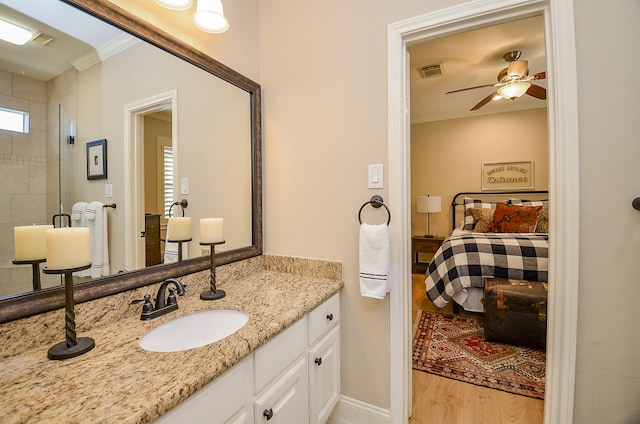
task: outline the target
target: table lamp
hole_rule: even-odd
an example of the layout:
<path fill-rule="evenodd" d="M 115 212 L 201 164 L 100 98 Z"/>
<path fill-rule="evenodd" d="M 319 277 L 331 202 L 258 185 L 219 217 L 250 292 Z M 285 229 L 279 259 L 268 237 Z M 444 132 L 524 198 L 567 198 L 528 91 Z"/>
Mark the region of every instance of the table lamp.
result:
<path fill-rule="evenodd" d="M 432 213 L 441 212 L 441 196 L 431 196 L 429 195 L 425 196 L 417 196 L 417 213 L 427 213 L 427 233 L 424 237 L 431 238 L 435 237 L 430 233 L 430 214 Z"/>

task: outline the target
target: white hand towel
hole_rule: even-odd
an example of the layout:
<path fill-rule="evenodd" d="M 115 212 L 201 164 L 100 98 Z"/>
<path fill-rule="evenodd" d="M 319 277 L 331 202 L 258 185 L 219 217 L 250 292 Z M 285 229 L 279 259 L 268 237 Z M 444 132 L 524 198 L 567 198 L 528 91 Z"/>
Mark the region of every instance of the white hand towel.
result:
<path fill-rule="evenodd" d="M 388 279 L 388 274 L 390 259 L 390 239 L 388 226 L 386 224 L 374 225 L 363 223 L 360 228 L 359 249 L 360 289 L 362 296 L 378 299 L 383 299 L 390 290 Z"/>
<path fill-rule="evenodd" d="M 164 261 L 165 264 L 171 263 L 178 262 L 178 255 L 179 247 L 177 242 L 165 242 Z M 182 259 L 184 260 L 189 258 L 189 248 L 188 250 L 189 242 L 182 242 Z M 169 228 L 167 228 L 166 239 L 169 240 L 170 238 L 169 232 Z"/>
<path fill-rule="evenodd" d="M 74 274 L 81 277 L 88 276 L 95 278 L 110 275 L 110 266 L 108 246 L 108 219 L 106 210 L 101 202 L 90 202 L 86 207 L 86 220 L 84 226 L 89 228 L 90 232 L 90 250 L 91 268 L 86 270 Z"/>
<path fill-rule="evenodd" d="M 72 206 L 72 210 L 70 219 L 73 221 L 81 221 L 80 223 L 72 224 L 72 226 L 77 226 L 84 227 L 84 221 L 85 217 L 84 216 L 87 204 L 86 202 L 77 202 Z"/>
<path fill-rule="evenodd" d="M 87 220 L 95 220 L 98 213 L 98 211 L 102 211 L 102 203 L 98 202 L 92 202 L 87 205 L 86 209 L 85 214 Z"/>

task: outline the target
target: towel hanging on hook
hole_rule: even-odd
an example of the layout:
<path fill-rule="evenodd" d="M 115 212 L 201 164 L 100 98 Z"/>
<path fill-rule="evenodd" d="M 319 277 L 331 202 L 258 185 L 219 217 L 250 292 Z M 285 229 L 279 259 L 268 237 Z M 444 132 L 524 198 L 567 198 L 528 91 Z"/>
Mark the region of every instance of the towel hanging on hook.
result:
<path fill-rule="evenodd" d="M 385 208 L 387 212 L 388 216 L 387 225 L 390 225 L 391 215 L 389 208 L 385 205 L 382 197 L 378 195 L 373 195 L 369 201 L 364 203 L 360 208 L 358 214 L 358 219 L 360 224 L 362 224 L 361 213 L 363 209 L 366 205 L 370 205 L 375 208 L 380 208 L 381 206 Z"/>

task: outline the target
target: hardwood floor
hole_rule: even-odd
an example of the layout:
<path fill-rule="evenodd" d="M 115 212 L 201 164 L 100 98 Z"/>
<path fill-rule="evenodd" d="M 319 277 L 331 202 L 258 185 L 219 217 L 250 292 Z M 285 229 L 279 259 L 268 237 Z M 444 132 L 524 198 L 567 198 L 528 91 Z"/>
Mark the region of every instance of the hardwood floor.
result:
<path fill-rule="evenodd" d="M 414 370 L 412 374 L 413 382 L 413 414 L 408 424 L 539 424 L 543 422 L 544 401 L 482 387 Z M 412 281 L 413 305 L 412 310 L 414 323 L 419 310 L 437 311 L 426 295 L 424 287 L 424 275 L 413 274 Z M 438 311 L 444 313 L 452 313 L 451 304 Z M 473 315 L 475 314 L 461 311 L 461 315 Z"/>

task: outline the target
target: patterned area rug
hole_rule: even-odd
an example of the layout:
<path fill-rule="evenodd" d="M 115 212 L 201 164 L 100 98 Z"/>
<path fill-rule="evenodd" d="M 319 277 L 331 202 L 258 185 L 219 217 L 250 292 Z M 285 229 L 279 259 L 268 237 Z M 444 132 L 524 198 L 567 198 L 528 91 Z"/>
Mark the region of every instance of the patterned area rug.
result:
<path fill-rule="evenodd" d="M 413 369 L 474 384 L 530 397 L 543 399 L 545 390 L 545 366 L 546 356 L 545 351 L 484 341 L 483 321 L 475 318 L 446 315 L 422 311 L 413 342 Z"/>

